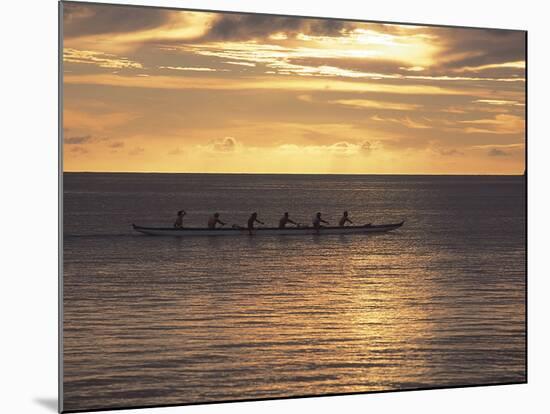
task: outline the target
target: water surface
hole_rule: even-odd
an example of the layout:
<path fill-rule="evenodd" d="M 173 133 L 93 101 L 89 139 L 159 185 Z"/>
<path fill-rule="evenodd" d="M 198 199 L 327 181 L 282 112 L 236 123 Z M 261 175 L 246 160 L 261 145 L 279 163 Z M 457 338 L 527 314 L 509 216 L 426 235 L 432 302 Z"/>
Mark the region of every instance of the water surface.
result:
<path fill-rule="evenodd" d="M 401 176 L 134 174 L 64 174 L 64 410 L 68 410 L 232 400 L 513 382 L 525 381 L 525 183 L 521 177 Z M 133 234 L 129 224 L 171 225 L 180 208 L 187 209 L 186 225 L 204 226 L 209 215 L 218 210 L 224 222 L 243 224 L 252 210 L 267 224 L 276 224 L 285 210 L 296 220 L 307 224 L 318 210 L 333 224 L 345 208 L 356 223 L 407 221 L 402 229 L 383 235 L 219 237 L 172 238 Z"/>

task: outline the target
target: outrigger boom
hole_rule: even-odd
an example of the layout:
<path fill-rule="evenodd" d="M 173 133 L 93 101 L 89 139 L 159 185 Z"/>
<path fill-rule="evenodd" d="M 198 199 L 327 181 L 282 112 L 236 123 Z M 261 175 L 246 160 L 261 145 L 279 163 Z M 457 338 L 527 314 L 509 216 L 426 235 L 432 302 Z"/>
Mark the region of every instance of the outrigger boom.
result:
<path fill-rule="evenodd" d="M 132 224 L 133 229 L 138 232 L 143 234 L 155 236 L 174 236 L 178 237 L 197 236 L 220 236 L 251 235 L 310 235 L 341 234 L 354 234 L 381 233 L 391 231 L 399 228 L 404 224 L 404 220 L 398 223 L 374 225 L 375 224 L 368 224 L 360 226 L 330 227 L 322 227 L 318 229 L 311 227 L 288 227 L 284 228 L 268 227 L 261 227 L 253 229 L 251 232 L 246 228 L 242 227 L 236 227 L 209 229 L 210 228 L 185 228 L 163 227 L 145 227 Z"/>

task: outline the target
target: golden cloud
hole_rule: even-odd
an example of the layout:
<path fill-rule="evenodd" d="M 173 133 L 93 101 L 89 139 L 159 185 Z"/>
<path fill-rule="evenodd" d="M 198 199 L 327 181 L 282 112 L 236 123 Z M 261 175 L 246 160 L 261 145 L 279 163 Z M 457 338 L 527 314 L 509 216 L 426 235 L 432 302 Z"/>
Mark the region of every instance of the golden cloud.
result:
<path fill-rule="evenodd" d="M 417 104 L 393 103 L 391 102 L 378 101 L 363 99 L 341 99 L 328 102 L 358 108 L 378 109 L 389 110 L 411 111 L 417 109 L 421 107 L 421 105 Z"/>
<path fill-rule="evenodd" d="M 497 114 L 494 118 L 486 119 L 482 119 L 459 121 L 462 123 L 468 125 L 475 125 L 472 127 L 468 127 L 465 132 L 498 134 L 507 133 L 521 133 L 525 131 L 525 119 L 516 115 L 504 114 Z"/>
<path fill-rule="evenodd" d="M 319 78 L 304 80 L 294 78 L 260 77 L 252 77 L 244 79 L 210 78 L 152 75 L 146 78 L 116 74 L 87 74 L 83 75 L 67 74 L 64 78 L 65 84 L 93 84 L 123 87 L 133 87 L 167 89 L 202 89 L 225 90 L 269 90 L 321 91 L 360 92 L 377 92 L 399 94 L 463 95 L 494 96 L 490 91 L 476 90 L 471 90 L 464 88 L 449 88 L 432 85 L 396 84 L 389 84 L 377 82 L 349 82 L 344 80 L 324 79 Z"/>
<path fill-rule="evenodd" d="M 105 52 L 112 53 L 118 53 L 131 52 L 147 42 L 180 41 L 195 39 L 205 34 L 208 30 L 216 17 L 216 13 L 182 11 L 178 12 L 174 11 L 166 23 L 158 27 L 130 32 L 114 33 L 105 33 L 73 37 L 64 39 L 65 46 L 71 48 L 89 48 L 95 50 L 99 49 Z"/>
<path fill-rule="evenodd" d="M 69 48 L 65 48 L 63 51 L 63 61 L 69 63 L 74 63 L 91 64 L 105 68 L 113 68 L 117 69 L 126 68 L 136 68 L 140 69 L 143 68 L 142 64 L 131 60 L 125 57 L 120 57 L 113 54 L 87 50 L 81 50 Z"/>

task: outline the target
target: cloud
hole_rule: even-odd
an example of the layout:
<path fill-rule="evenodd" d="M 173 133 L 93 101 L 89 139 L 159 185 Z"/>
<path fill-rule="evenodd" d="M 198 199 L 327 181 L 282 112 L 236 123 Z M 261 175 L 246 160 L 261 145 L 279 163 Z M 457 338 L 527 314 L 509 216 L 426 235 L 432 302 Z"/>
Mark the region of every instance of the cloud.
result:
<path fill-rule="evenodd" d="M 165 69 L 183 71 L 188 71 L 207 72 L 226 71 L 228 70 L 221 69 L 217 69 L 205 67 L 184 67 L 164 66 L 159 66 L 159 69 Z"/>
<path fill-rule="evenodd" d="M 501 144 L 490 144 L 474 145 L 469 148 L 475 150 L 479 150 L 486 151 L 487 156 L 496 157 L 504 157 L 511 156 L 515 154 L 521 154 L 525 149 L 525 144 L 520 142 L 521 143 Z"/>
<path fill-rule="evenodd" d="M 100 142 L 100 144 L 109 140 L 109 138 L 100 136 L 96 136 L 89 134 L 83 135 L 75 136 L 65 137 L 63 141 L 64 145 L 72 147 L 71 151 L 75 152 L 80 151 L 75 149 L 77 147 L 83 149 L 92 145 L 92 146 Z M 114 143 L 108 146 L 114 148 L 118 147 L 117 144 L 122 144 L 121 142 L 119 143 Z"/>
<path fill-rule="evenodd" d="M 428 56 L 411 58 L 409 64 L 414 65 L 415 59 L 420 58 L 426 60 L 425 67 L 417 66 L 403 66 L 403 57 L 399 60 L 399 54 L 392 55 L 391 50 L 380 49 L 378 54 L 371 49 L 370 56 L 362 50 L 363 56 L 357 56 L 357 51 L 350 46 L 348 50 L 337 47 L 336 49 L 320 50 L 317 57 L 304 48 L 291 53 L 285 61 L 290 64 L 299 65 L 308 68 L 312 68 L 324 66 L 336 67 L 343 72 L 348 71 L 355 77 L 360 77 L 376 79 L 397 79 L 428 80 L 441 82 L 456 81 L 522 82 L 526 81 L 524 68 L 519 65 L 525 62 L 508 62 L 500 64 L 486 65 L 479 67 L 457 68 L 446 68 L 435 60 L 429 61 Z"/>
<path fill-rule="evenodd" d="M 521 69 L 525 69 L 526 65 L 525 61 L 521 60 L 521 61 L 510 62 L 496 63 L 487 64 L 474 67 L 468 67 L 468 66 L 460 68 L 460 72 L 475 71 L 482 71 L 488 69 L 504 69 L 508 68 Z"/>
<path fill-rule="evenodd" d="M 505 157 L 510 155 L 509 153 L 497 148 L 491 148 L 488 152 L 487 154 L 490 156 L 495 157 Z"/>
<path fill-rule="evenodd" d="M 225 61 L 227 62 L 222 62 L 224 63 L 234 65 L 245 66 L 252 67 L 256 67 L 256 64 L 251 62 L 239 62 Z"/>
<path fill-rule="evenodd" d="M 71 3 L 63 3 L 63 15 L 64 37 L 75 37 L 98 34 L 132 32 L 140 30 L 155 28 L 162 25 L 170 20 L 171 11 L 162 9 L 135 7 L 128 7 L 113 5 L 102 5 L 96 4 L 90 5 Z"/>
<path fill-rule="evenodd" d="M 474 101 L 475 103 L 479 103 L 491 105 L 504 106 L 509 106 L 507 105 L 514 106 L 524 106 L 524 104 L 516 101 L 511 100 L 507 100 L 487 99 L 479 99 Z"/>
<path fill-rule="evenodd" d="M 124 147 L 124 142 L 118 141 L 116 142 L 114 142 L 109 145 L 110 148 L 120 148 Z"/>
<path fill-rule="evenodd" d="M 363 141 L 365 142 L 361 143 L 359 148 L 362 153 L 366 154 L 370 154 L 373 149 L 373 145 L 368 141 Z"/>
<path fill-rule="evenodd" d="M 297 53 L 289 59 L 290 62 L 299 65 L 317 67 L 326 65 L 359 72 L 385 74 L 388 75 L 409 74 L 411 73 L 403 68 L 403 63 L 398 60 L 379 56 L 375 58 L 358 58 L 353 56 L 353 53 L 348 53 L 348 56 L 335 56 L 335 52 L 329 55 L 322 50 L 320 56 L 312 54 L 308 56 L 301 56 Z M 350 52 L 353 50 L 350 44 Z M 344 52 L 337 52 L 342 55 Z"/>
<path fill-rule="evenodd" d="M 386 76 L 425 80 L 448 81 L 479 80 L 498 81 L 524 81 L 525 69 L 524 33 L 514 31 L 491 31 L 471 29 L 412 27 L 407 32 L 397 25 L 397 30 L 393 30 L 394 25 L 380 25 L 364 23 L 358 24 L 355 29 L 343 32 L 338 38 L 316 38 L 322 43 L 319 48 L 320 55 L 297 54 L 290 56 L 289 63 L 315 66 L 328 65 L 344 69 L 381 74 Z M 377 53 L 369 55 L 357 55 L 358 50 L 366 50 Z"/>
<path fill-rule="evenodd" d="M 440 149 L 436 151 L 441 155 L 446 156 L 459 156 L 464 155 L 464 153 L 456 149 Z"/>
<path fill-rule="evenodd" d="M 113 74 L 73 75 L 69 74 L 64 77 L 65 84 L 78 84 L 105 85 L 134 88 L 136 87 L 158 89 L 201 89 L 224 90 L 271 90 L 316 91 L 368 92 L 376 92 L 409 95 L 413 94 L 424 95 L 470 95 L 477 92 L 464 88 L 449 88 L 431 85 L 416 84 L 392 84 L 368 82 L 356 82 L 327 78 L 300 79 L 292 78 L 278 78 L 262 76 L 244 79 L 222 78 L 179 77 L 155 75 L 146 78 Z M 477 93 L 479 97 L 495 95 L 490 91 L 485 93 L 480 89 Z"/>
<path fill-rule="evenodd" d="M 279 16 L 252 14 L 220 14 L 211 26 L 209 31 L 203 36 L 203 40 L 221 40 L 225 41 L 263 39 L 269 37 L 270 35 L 283 34 L 287 37 L 294 37 L 301 33 L 313 35 L 337 35 L 343 30 L 347 28 L 353 27 L 353 23 L 341 21 L 324 19 L 309 19 Z"/>
<path fill-rule="evenodd" d="M 431 32 L 437 35 L 440 43 L 443 47 L 439 54 L 437 60 L 442 68 L 452 69 L 477 68 L 482 68 L 487 65 L 492 65 L 525 60 L 525 32 L 521 31 L 485 29 L 465 29 L 455 28 L 450 30 L 446 28 L 432 28 Z"/>
<path fill-rule="evenodd" d="M 199 37 L 205 33 L 216 14 L 204 12 L 179 11 L 156 8 L 147 8 L 134 6 L 89 4 L 89 5 L 65 3 L 63 9 L 63 27 L 65 46 L 70 47 L 75 44 L 80 44 L 100 46 L 102 50 L 106 52 L 134 50 L 145 43 L 180 41 Z"/>
<path fill-rule="evenodd" d="M 486 149 L 491 150 L 496 149 L 504 151 L 504 150 L 509 151 L 513 151 L 522 150 L 526 147 L 524 143 L 513 143 L 511 144 L 494 144 L 474 145 L 470 147 L 473 149 L 480 150 L 484 150 Z"/>
<path fill-rule="evenodd" d="M 75 5 L 65 4 L 64 25 L 68 48 L 74 38 L 81 41 L 80 45 L 94 45 L 103 52 L 134 50 L 141 45 L 155 45 L 155 50 L 189 52 L 203 56 L 217 57 L 232 65 L 268 67 L 268 72 L 306 76 L 326 76 L 373 79 L 408 79 L 443 82 L 454 81 L 524 81 L 525 35 L 522 31 L 446 28 L 354 22 L 326 19 L 304 18 L 253 14 L 198 12 L 169 10 L 110 5 Z M 132 67 L 140 62 L 119 60 L 113 57 L 94 56 L 105 61 L 95 63 L 107 67 Z M 89 58 L 73 57 L 77 61 L 92 63 Z"/>
<path fill-rule="evenodd" d="M 509 133 L 523 133 L 525 130 L 525 118 L 516 115 L 506 114 L 497 114 L 494 118 L 486 119 L 464 120 L 459 122 L 469 125 L 473 125 L 473 127 L 466 128 L 466 132 L 476 132 L 496 134 Z"/>
<path fill-rule="evenodd" d="M 260 154 L 263 156 L 272 152 L 278 156 L 287 154 L 292 155 L 302 154 L 306 155 L 333 156 L 346 156 L 367 155 L 381 146 L 378 142 L 374 142 L 363 140 L 345 140 L 329 143 L 331 144 L 302 144 L 288 143 L 264 146 L 252 145 L 245 145 L 232 137 L 226 137 L 219 139 L 213 140 L 204 145 L 196 145 L 197 149 L 213 153 L 233 153 L 250 157 L 255 157 Z M 175 149 L 171 154 L 180 154 Z"/>
<path fill-rule="evenodd" d="M 340 141 L 335 143 L 326 145 L 307 145 L 283 144 L 276 147 L 274 151 L 285 154 L 298 154 L 322 156 L 330 155 L 331 156 L 347 156 L 368 155 L 373 151 L 378 148 L 378 143 L 374 143 L 367 141 L 354 142 Z"/>
<path fill-rule="evenodd" d="M 92 141 L 93 139 L 91 135 L 85 135 L 83 136 L 78 136 L 68 137 L 64 139 L 64 144 L 69 145 L 78 145 L 86 143 Z"/>
<path fill-rule="evenodd" d="M 200 148 L 208 150 L 214 152 L 229 153 L 235 151 L 238 145 L 236 139 L 232 137 L 224 137 L 224 138 L 213 140 L 209 142 L 206 146 L 199 146 Z"/>
<path fill-rule="evenodd" d="M 435 51 L 443 48 L 428 35 L 398 36 L 381 33 L 372 30 L 368 24 L 363 24 L 362 28 L 344 31 L 336 36 L 312 36 L 301 34 L 292 42 L 272 42 L 272 37 L 253 40 L 236 41 L 232 39 L 189 44 L 178 49 L 204 56 L 216 57 L 234 62 L 242 61 L 246 64 L 262 64 L 270 69 L 264 73 L 288 75 L 337 77 L 377 80 L 384 79 L 406 79 L 445 82 L 481 81 L 500 82 L 524 82 L 524 76 L 519 72 L 515 73 L 483 72 L 493 67 L 499 70 L 504 68 L 520 70 L 519 62 L 513 62 L 485 65 L 479 70 L 470 67 L 471 73 L 465 73 L 463 68 L 447 69 L 434 59 Z"/>
<path fill-rule="evenodd" d="M 132 156 L 134 156 L 139 155 L 143 153 L 144 153 L 145 149 L 141 147 L 136 147 L 127 153 Z"/>
<path fill-rule="evenodd" d="M 102 134 L 104 130 L 121 126 L 128 123 L 138 117 L 137 114 L 127 111 L 122 111 L 118 108 L 100 112 L 100 113 L 93 111 L 93 108 L 87 108 L 88 110 L 84 111 L 78 106 L 65 103 L 63 110 L 63 120 L 65 128 L 82 130 L 83 129 Z M 141 78 L 133 77 L 136 79 L 143 79 Z"/>
<path fill-rule="evenodd" d="M 422 106 L 417 104 L 396 103 L 363 99 L 339 99 L 341 100 L 329 101 L 329 103 L 333 103 L 358 108 L 378 109 L 389 110 L 409 111 L 417 109 Z"/>
<path fill-rule="evenodd" d="M 425 68 L 420 66 L 414 66 L 410 67 L 399 67 L 399 69 L 409 72 L 420 72 L 425 70 Z"/>
<path fill-rule="evenodd" d="M 409 72 L 398 69 L 404 64 L 412 64 L 418 61 L 428 64 L 431 60 L 431 48 L 418 39 L 409 37 L 390 40 L 376 38 L 384 36 L 371 31 L 358 29 L 337 37 L 315 37 L 300 35 L 298 41 L 277 44 L 267 39 L 263 41 L 239 41 L 231 40 L 189 44 L 178 47 L 181 52 L 189 52 L 202 56 L 217 57 L 227 61 L 252 63 L 265 65 L 271 72 L 315 76 L 340 76 L 353 78 L 394 79 L 403 77 Z M 346 68 L 349 64 L 366 67 L 364 61 L 372 61 L 371 68 L 384 68 L 389 65 L 395 70 L 377 70 L 369 71 L 359 68 Z M 376 60 L 382 60 L 384 64 L 377 64 Z"/>
<path fill-rule="evenodd" d="M 326 147 L 326 150 L 333 153 L 345 155 L 349 155 L 355 152 L 356 152 L 357 146 L 353 144 L 349 143 L 345 141 L 341 141 L 343 142 L 338 142 Z"/>
<path fill-rule="evenodd" d="M 119 57 L 113 54 L 86 50 L 79 50 L 71 48 L 65 48 L 63 52 L 63 61 L 69 63 L 92 64 L 104 68 L 113 68 L 117 69 L 128 68 L 143 68 L 142 64 L 131 60 L 125 57 Z"/>
<path fill-rule="evenodd" d="M 415 120 L 411 119 L 408 115 L 407 117 L 397 118 L 381 117 L 377 115 L 373 115 L 375 116 L 370 117 L 371 120 L 381 122 L 390 122 L 399 124 L 408 128 L 417 129 L 426 129 L 433 128 L 433 124 L 430 119 Z"/>
<path fill-rule="evenodd" d="M 523 82 L 526 80 L 522 77 L 502 78 L 491 77 L 461 76 L 438 75 L 440 76 L 432 75 L 411 75 L 409 76 L 403 76 L 403 78 L 408 79 L 428 80 L 435 81 L 480 81 L 503 82 Z"/>
<path fill-rule="evenodd" d="M 71 152 L 75 154 L 85 154 L 89 153 L 88 149 L 78 146 L 71 148 Z"/>
<path fill-rule="evenodd" d="M 333 77 L 356 78 L 365 78 L 379 80 L 377 79 L 392 78 L 398 78 L 399 76 L 390 74 L 372 73 L 362 72 L 344 69 L 337 67 L 324 65 L 315 67 L 315 66 L 296 65 L 286 60 L 277 60 L 266 64 L 266 66 L 276 70 L 276 73 L 285 74 L 293 74 L 301 76 L 316 76 Z"/>

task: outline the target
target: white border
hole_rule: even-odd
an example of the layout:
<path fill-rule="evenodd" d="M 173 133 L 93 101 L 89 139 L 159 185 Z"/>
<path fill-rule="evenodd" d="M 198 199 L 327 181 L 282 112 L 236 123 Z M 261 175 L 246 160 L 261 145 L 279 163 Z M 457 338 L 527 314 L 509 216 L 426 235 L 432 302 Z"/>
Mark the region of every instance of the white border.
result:
<path fill-rule="evenodd" d="M 1 168 L 3 221 L 1 274 L 2 286 L 2 374 L 4 391 L 0 400 L 3 412 L 53 413 L 57 394 L 57 46 L 57 0 L 20 0 L 3 4 L 1 29 L 2 39 L 2 96 L 3 108 L 1 141 L 3 145 Z M 129 3 L 176 7 L 197 8 L 439 24 L 529 29 L 529 345 L 529 385 L 524 385 L 336 397 L 123 411 L 145 413 L 224 413 L 335 412 L 378 412 L 439 413 L 488 412 L 511 413 L 544 411 L 534 408 L 547 406 L 545 382 L 550 371 L 549 360 L 548 298 L 549 286 L 545 257 L 547 251 L 548 173 L 545 167 L 548 150 L 548 67 L 549 14 L 545 11 L 543 2 L 512 2 L 468 0 L 453 2 L 414 0 L 396 0 L 378 3 L 343 0 L 322 3 L 317 0 L 290 1 L 214 0 L 136 0 Z"/>

